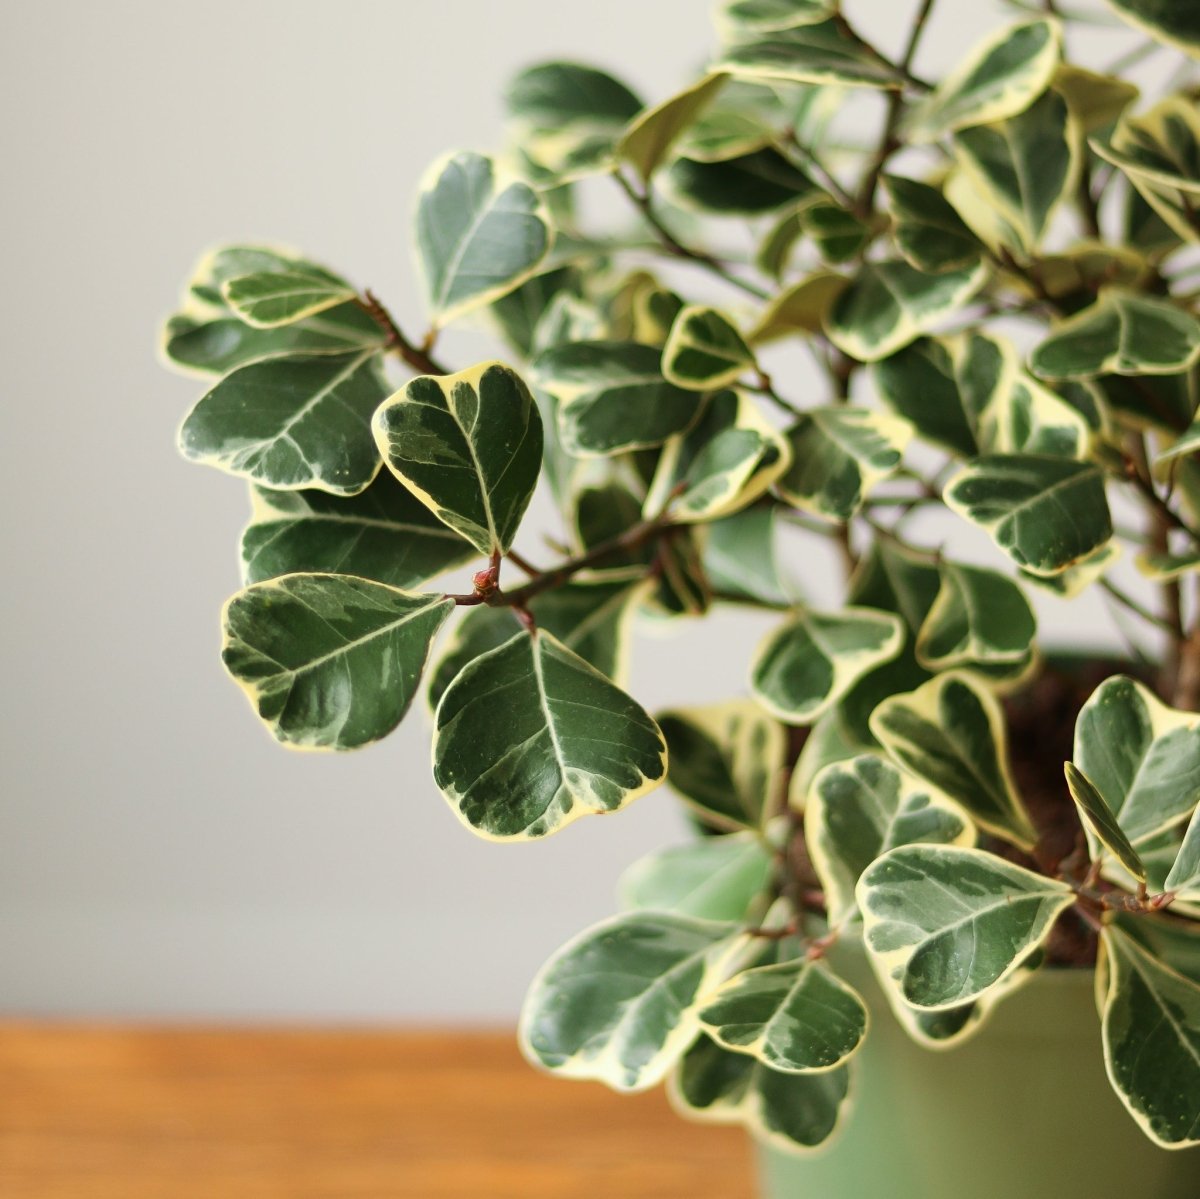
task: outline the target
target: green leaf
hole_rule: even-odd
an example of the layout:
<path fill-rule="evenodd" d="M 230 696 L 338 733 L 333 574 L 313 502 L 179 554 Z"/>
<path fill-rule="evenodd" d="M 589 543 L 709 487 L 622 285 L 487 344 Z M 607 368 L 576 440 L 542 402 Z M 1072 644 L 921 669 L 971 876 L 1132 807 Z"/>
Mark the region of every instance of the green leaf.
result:
<path fill-rule="evenodd" d="M 1010 26 L 997 31 L 968 52 L 964 60 L 920 103 L 913 108 L 905 126 L 909 137 L 917 141 L 930 141 L 947 132 L 1013 117 L 1024 110 L 1047 89 L 1060 61 L 1061 39 L 1057 21 L 1040 19 Z"/>
<path fill-rule="evenodd" d="M 750 343 L 758 345 L 796 334 L 822 334 L 831 307 L 849 283 L 845 276 L 822 270 L 781 291 L 772 298 L 763 310 L 749 335 Z"/>
<path fill-rule="evenodd" d="M 674 846 L 641 858 L 623 873 L 617 889 L 623 909 L 659 911 L 701 919 L 741 922 L 748 918 L 749 911 L 768 886 L 775 866 L 759 838 L 746 832 L 717 837 L 707 837 L 686 845 Z"/>
<path fill-rule="evenodd" d="M 1115 1091 L 1140 1127 L 1156 1144 L 1175 1149 L 1200 1143 L 1200 1119 L 1195 1098 L 1200 1091 L 1200 986 L 1155 959 L 1129 936 L 1109 926 L 1103 934 L 1107 987 L 1102 997 L 1101 1021 L 1106 1069 Z"/>
<path fill-rule="evenodd" d="M 906 260 L 917 270 L 931 274 L 968 269 L 979 260 L 981 249 L 979 241 L 938 189 L 927 184 L 893 175 L 883 175 L 882 180 L 887 191 L 894 224 L 893 234 L 897 248 Z"/>
<path fill-rule="evenodd" d="M 922 626 L 937 596 L 940 586 L 940 574 L 934 560 L 928 555 L 915 552 L 896 542 L 877 536 L 850 579 L 848 598 L 850 603 L 896 613 L 901 617 L 914 637 Z"/>
<path fill-rule="evenodd" d="M 830 926 L 842 925 L 856 910 L 855 888 L 864 870 L 880 855 L 897 846 L 916 842 L 973 845 L 975 833 L 963 810 L 943 794 L 874 754 L 865 754 L 824 766 L 807 789 L 804 807 L 806 846 L 825 890 Z"/>
<path fill-rule="evenodd" d="M 249 584 L 291 573 L 346 573 L 401 588 L 413 588 L 477 555 L 475 548 L 441 523 L 388 472 L 382 472 L 366 490 L 353 497 L 334 497 L 319 491 L 278 491 L 255 487 L 253 520 L 242 535 L 241 550 L 244 581 Z"/>
<path fill-rule="evenodd" d="M 659 541 L 655 562 L 659 576 L 657 586 L 651 597 L 652 610 L 670 617 L 703 615 L 709 608 L 711 601 L 711 587 L 704 570 L 701 544 L 692 530 L 686 527 L 680 527 Z"/>
<path fill-rule="evenodd" d="M 681 204 L 705 213 L 734 216 L 755 216 L 765 214 L 817 194 L 819 190 L 810 177 L 775 148 L 763 148 L 737 157 L 711 162 L 682 157 L 673 163 L 666 177 L 672 196 Z"/>
<path fill-rule="evenodd" d="M 933 671 L 972 665 L 1019 662 L 1029 654 L 1036 629 L 1034 613 L 1019 585 L 1008 577 L 995 571 L 942 560 L 939 564 L 941 584 L 937 597 L 920 629 L 915 648 L 921 664 Z"/>
<path fill-rule="evenodd" d="M 345 354 L 288 354 L 241 365 L 214 386 L 194 407 L 180 430 L 179 443 L 184 457 L 277 489 L 313 488 L 345 496 L 363 491 L 379 472 L 380 458 L 369 428 L 372 414 L 389 390 L 374 349 Z"/>
<path fill-rule="evenodd" d="M 722 1047 L 754 1057 L 775 1071 L 796 1074 L 829 1071 L 851 1057 L 860 1047 L 867 1032 L 868 1014 L 861 996 L 819 962 L 798 959 L 739 972 L 718 988 L 699 1011 L 699 1019 L 707 1034 Z"/>
<path fill-rule="evenodd" d="M 230 279 L 222 285 L 222 293 L 230 308 L 246 323 L 255 327 L 268 328 L 290 324 L 355 298 L 355 289 L 343 280 L 322 273 L 318 274 L 297 269 L 289 271 L 255 273 Z"/>
<path fill-rule="evenodd" d="M 1169 375 L 1189 369 L 1200 357 L 1200 322 L 1168 301 L 1115 290 L 1105 291 L 1096 303 L 1062 322 L 1033 350 L 1030 361 L 1033 373 L 1047 379 L 1080 379 L 1110 373 L 1121 375 Z"/>
<path fill-rule="evenodd" d="M 1156 581 L 1168 581 L 1179 578 L 1184 575 L 1200 571 L 1200 551 L 1192 551 L 1178 555 L 1172 554 L 1142 553 L 1135 560 L 1135 565 L 1141 574 Z"/>
<path fill-rule="evenodd" d="M 277 739 L 286 744 L 309 749 L 352 749 L 382 738 L 400 722 L 414 696 L 433 638 L 453 607 L 453 601 L 437 596 L 417 595 L 361 578 L 324 574 L 294 574 L 255 584 L 231 598 L 223 612 L 223 662 Z"/>
<path fill-rule="evenodd" d="M 904 449 L 911 436 L 911 426 L 905 421 L 876 411 L 839 405 L 804 411 L 786 434 L 792 450 L 792 464 L 777 484 L 777 490 L 793 505 L 835 520 L 846 521 L 857 511 L 875 483 L 893 473 L 899 467 Z"/>
<path fill-rule="evenodd" d="M 759 498 L 781 475 L 792 459 L 789 444 L 761 414 L 749 398 L 732 391 L 723 391 L 710 398 L 697 422 L 684 433 L 668 439 L 661 454 L 655 476 L 643 507 L 647 519 L 668 506 L 673 520 L 681 523 L 712 520 L 729 514 Z"/>
<path fill-rule="evenodd" d="M 1158 453 L 1155 457 L 1156 464 L 1192 455 L 1200 450 L 1200 418 L 1195 418 L 1170 446 Z"/>
<path fill-rule="evenodd" d="M 1085 133 L 1093 133 L 1110 125 L 1118 119 L 1129 105 L 1138 98 L 1139 90 L 1135 84 L 1112 75 L 1097 73 L 1077 65 L 1063 62 L 1057 69 L 1052 86 L 1065 100 L 1074 119 Z"/>
<path fill-rule="evenodd" d="M 838 84 L 847 86 L 890 89 L 900 87 L 901 79 L 894 67 L 881 58 L 850 30 L 843 20 L 831 19 L 817 23 L 763 31 L 764 36 L 755 37 L 753 29 L 749 38 L 726 49 L 712 69 L 726 71 L 740 78 L 814 84 Z"/>
<path fill-rule="evenodd" d="M 548 835 L 586 814 L 616 811 L 661 782 L 666 772 L 666 745 L 656 724 L 630 697 L 549 633 L 541 630 L 532 635 L 523 633 L 465 666 L 442 695 L 435 717 L 434 780 L 466 826 L 490 840 L 525 840 Z"/>
<path fill-rule="evenodd" d="M 1065 762 L 1064 771 L 1070 792 L 1087 828 L 1118 860 L 1133 877 L 1143 884 L 1146 880 L 1146 867 L 1117 822 L 1115 815 L 1087 776 L 1071 762 Z"/>
<path fill-rule="evenodd" d="M 989 533 L 995 542 L 1016 564 L 1036 575 L 1054 575 L 1085 559 L 1109 540 L 1113 533 L 1101 469 L 1095 465 L 1052 456 L 1016 454 L 994 454 L 975 459 L 949 480 L 943 494 L 947 506 Z"/>
<path fill-rule="evenodd" d="M 1082 708 L 1076 720 L 1073 761 L 1095 787 L 1133 847 L 1138 846 L 1188 817 L 1200 792 L 1200 716 L 1167 707 L 1146 688 L 1127 676 L 1114 676 L 1100 685 Z M 1088 830 L 1093 857 L 1098 848 L 1095 836 Z"/>
<path fill-rule="evenodd" d="M 533 353 L 538 340 L 541 327 L 556 300 L 560 297 L 577 298 L 581 284 L 580 273 L 575 267 L 566 266 L 534 275 L 518 287 L 492 303 L 490 312 L 506 342 L 524 358 Z M 555 315 L 561 320 L 561 308 Z"/>
<path fill-rule="evenodd" d="M 556 952 L 534 978 L 523 1007 L 518 1034 L 522 1050 L 533 1063 L 564 1077 L 598 1080 L 619 1091 L 641 1091 L 658 1083 L 698 1032 L 695 1009 L 718 979 L 731 945 L 730 925 L 663 913 L 637 912 L 612 918 L 583 932 Z"/>
<path fill-rule="evenodd" d="M 721 0 L 716 10 L 716 22 L 728 32 L 735 35 L 744 32 L 774 32 L 823 21 L 829 18 L 837 5 L 836 0 Z"/>
<path fill-rule="evenodd" d="M 757 650 L 751 669 L 751 688 L 756 698 L 780 719 L 792 724 L 809 724 L 838 701 L 861 677 L 898 654 L 904 639 L 901 623 L 895 616 L 870 609 L 849 607 L 832 614 L 799 609 L 788 621 L 769 635 Z"/>
<path fill-rule="evenodd" d="M 771 604 L 788 604 L 793 597 L 780 576 L 775 550 L 776 506 L 770 501 L 757 503 L 706 525 L 708 534 L 704 548 L 704 568 L 713 589 L 731 598 L 741 597 Z"/>
<path fill-rule="evenodd" d="M 940 675 L 911 692 L 889 696 L 872 711 L 870 730 L 898 764 L 960 804 L 983 830 L 1027 849 L 1036 842 L 1036 833 L 1014 789 L 1008 766 L 1007 743 L 1003 714 L 995 698 L 970 676 L 953 672 Z"/>
<path fill-rule="evenodd" d="M 980 201 L 1002 217 L 1005 227 L 1016 235 L 1006 243 L 1017 252 L 1030 256 L 1038 249 L 1057 206 L 1075 189 L 1080 159 L 1079 136 L 1071 125 L 1066 101 L 1050 90 L 1022 112 L 1002 122 L 972 126 L 954 135 L 955 154 Z"/>
<path fill-rule="evenodd" d="M 543 445 L 541 418 L 531 393 L 516 373 L 499 362 L 487 362 L 448 376 L 418 376 L 379 407 L 372 422 L 376 441 L 388 467 L 438 518 L 486 554 L 509 549 L 538 479 Z"/>
<path fill-rule="evenodd" d="M 429 170 L 421 183 L 416 216 L 416 239 L 431 315 L 438 326 L 509 292 L 537 272 L 552 243 L 549 216 L 537 193 L 522 180 L 499 178 L 491 159 L 480 154 L 459 152 L 440 159 Z"/>
<path fill-rule="evenodd" d="M 690 305 L 682 309 L 676 318 L 662 354 L 662 372 L 667 381 L 679 387 L 695 391 L 713 390 L 730 384 L 755 366 L 754 355 L 730 320 L 718 310 L 701 305 Z"/>
<path fill-rule="evenodd" d="M 755 1139 L 792 1154 L 802 1154 L 821 1146 L 833 1136 L 846 1109 L 851 1077 L 850 1065 L 816 1073 L 790 1074 L 772 1069 L 748 1055 L 730 1052 L 703 1035 L 690 1049 L 668 1081 L 668 1095 L 673 1106 L 691 1121 L 743 1124 Z"/>
<path fill-rule="evenodd" d="M 696 83 L 636 117 L 624 132 L 616 146 L 616 156 L 632 164 L 644 180 L 648 181 L 681 135 L 690 127 L 723 87 L 729 76 L 719 72 L 705 76 Z"/>
<path fill-rule="evenodd" d="M 1193 57 L 1200 58 L 1200 14 L 1189 0 L 1108 0 L 1108 4 L 1127 22 L 1157 40 L 1176 47 Z"/>
<path fill-rule="evenodd" d="M 1164 890 L 1183 894 L 1185 898 L 1200 898 L 1200 807 L 1197 807 L 1188 825 L 1174 861 L 1164 883 Z"/>
<path fill-rule="evenodd" d="M 801 220 L 804 230 L 811 237 L 823 260 L 832 263 L 847 262 L 857 257 L 870 240 L 871 229 L 854 214 L 834 203 L 819 201 L 808 206 L 802 211 Z"/>
<path fill-rule="evenodd" d="M 1122 424 L 1137 430 L 1153 429 L 1174 436 L 1187 428 L 1197 407 L 1190 384 L 1191 372 L 1177 374 L 1120 376 L 1106 375 L 1089 381 L 1099 396 L 1105 411 Z"/>
<path fill-rule="evenodd" d="M 428 672 L 426 699 L 430 712 L 434 714 L 442 696 L 458 674 L 471 662 L 510 641 L 521 627 L 511 608 L 479 605 L 467 609 L 456 622 L 439 655 Z"/>
<path fill-rule="evenodd" d="M 712 706 L 676 709 L 659 714 L 657 718 L 669 750 L 668 784 L 695 808 L 701 820 L 725 831 L 730 827 L 758 828 L 776 807 L 784 775 L 785 734 L 781 726 L 751 700 L 736 699 Z"/>
<path fill-rule="evenodd" d="M 702 400 L 697 394 L 669 383 L 662 377 L 659 352 L 655 347 L 629 342 L 588 341 L 556 346 L 539 355 L 532 367 L 536 384 L 560 400 L 559 427 L 566 452 L 579 456 L 613 454 L 632 449 L 656 446 L 688 427 L 699 416 Z"/>
<path fill-rule="evenodd" d="M 871 363 L 894 353 L 959 310 L 985 282 L 987 272 L 982 262 L 969 269 L 931 274 L 920 272 L 904 261 L 868 262 L 833 304 L 826 322 L 826 332 L 835 345 L 850 357 Z"/>
<path fill-rule="evenodd" d="M 966 847 L 907 845 L 887 852 L 866 870 L 858 886 L 859 907 L 863 915 L 865 943 L 874 960 L 878 976 L 907 1003 L 919 1008 L 946 1009 L 969 1003 L 1009 978 L 1045 939 L 1057 917 L 1075 901 L 1069 885 L 1014 865 L 990 853 Z"/>

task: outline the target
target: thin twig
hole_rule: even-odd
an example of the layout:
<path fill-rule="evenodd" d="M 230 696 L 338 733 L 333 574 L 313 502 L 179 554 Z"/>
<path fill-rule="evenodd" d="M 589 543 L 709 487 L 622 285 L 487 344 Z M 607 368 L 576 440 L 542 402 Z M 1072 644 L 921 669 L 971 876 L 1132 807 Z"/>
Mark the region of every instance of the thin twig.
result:
<path fill-rule="evenodd" d="M 355 301 L 386 333 L 385 349 L 395 349 L 403 360 L 420 374 L 443 376 L 452 372 L 433 359 L 427 350 L 412 343 L 403 333 L 387 309 L 371 290 L 367 289 L 361 297 L 357 297 Z"/>

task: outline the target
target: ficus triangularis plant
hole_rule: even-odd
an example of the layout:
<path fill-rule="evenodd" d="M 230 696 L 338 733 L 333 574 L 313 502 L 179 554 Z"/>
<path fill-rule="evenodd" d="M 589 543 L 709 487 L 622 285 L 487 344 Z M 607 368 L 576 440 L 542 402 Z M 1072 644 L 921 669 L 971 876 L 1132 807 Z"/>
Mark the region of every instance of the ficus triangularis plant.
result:
<path fill-rule="evenodd" d="M 565 945 L 534 980 L 520 1027 L 525 1053 L 549 1070 L 633 1091 L 666 1081 L 679 1108 L 799 1150 L 820 1145 L 839 1124 L 868 1021 L 864 998 L 829 965 L 830 947 L 860 937 L 896 1016 L 918 1041 L 938 1047 L 979 1033 L 993 1007 L 1044 970 L 1094 968 L 1108 1077 L 1133 1119 L 1161 1146 L 1200 1144 L 1200 419 L 1196 419 L 1200 218 L 1200 5 L 1188 0 L 1080 0 L 1024 5 L 939 80 L 916 73 L 933 0 L 919 0 L 902 49 L 886 55 L 834 0 L 724 0 L 706 73 L 652 105 L 603 69 L 557 60 L 523 70 L 506 91 L 510 141 L 500 153 L 453 152 L 429 168 L 415 205 L 416 260 L 429 326 L 405 332 L 373 292 L 291 250 L 234 244 L 202 259 L 165 331 L 165 357 L 209 382 L 179 432 L 183 455 L 249 482 L 254 513 L 241 541 L 244 586 L 224 609 L 224 664 L 275 737 L 291 747 L 348 751 L 384 738 L 422 695 L 432 713 L 435 784 L 466 828 L 496 842 L 541 838 L 669 784 L 704 835 L 635 864 L 622 883 L 623 912 Z M 635 622 L 697 622 L 723 604 L 761 610 L 767 633 L 729 702 L 650 714 L 623 687 Z M 1110 605 L 1128 648 L 1070 661 L 1037 643 L 1036 595 L 1094 594 Z M 494 361 L 443 362 L 439 332 L 466 317 L 486 319 L 505 345 Z M 1077 20 L 1131 28 L 1118 63 L 1071 62 Z M 541 482 L 562 516 L 552 544 L 521 545 L 523 514 Z M 823 540 L 847 569 L 841 602 L 804 569 Z M 973 560 L 941 552 L 944 540 L 974 526 Z M 1145 57 L 1154 86 L 1142 91 L 1121 75 Z M 606 224 L 576 202 L 609 191 Z"/>

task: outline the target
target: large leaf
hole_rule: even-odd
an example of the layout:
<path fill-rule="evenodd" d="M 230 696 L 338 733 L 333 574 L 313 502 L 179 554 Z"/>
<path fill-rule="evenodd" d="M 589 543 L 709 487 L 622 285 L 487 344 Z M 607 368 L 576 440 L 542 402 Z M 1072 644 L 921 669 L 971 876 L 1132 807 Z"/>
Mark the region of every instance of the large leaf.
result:
<path fill-rule="evenodd" d="M 955 153 L 982 204 L 987 206 L 1015 236 L 1004 240 L 1017 252 L 1031 255 L 1039 246 L 1057 207 L 1075 186 L 1079 168 L 1079 136 L 1071 123 L 1066 101 L 1050 90 L 1022 112 L 1001 122 L 962 129 L 955 137 Z"/>
<path fill-rule="evenodd" d="M 1141 883 L 1146 883 L 1146 868 L 1138 853 L 1129 842 L 1103 797 L 1083 772 L 1070 762 L 1064 763 L 1064 772 L 1071 795 L 1089 832 L 1105 846 L 1131 875 Z"/>
<path fill-rule="evenodd" d="M 1200 1144 L 1200 1001 L 1200 985 L 1158 961 L 1129 935 L 1109 926 L 1103 934 L 1107 986 L 1102 998 L 1102 1030 L 1106 1070 L 1115 1090 L 1143 1131 L 1156 1143 L 1171 1149 Z"/>
<path fill-rule="evenodd" d="M 1200 794 L 1200 716 L 1167 707 L 1143 685 L 1123 675 L 1102 682 L 1080 711 L 1076 723 L 1072 760 L 1096 788 L 1121 830 L 1134 846 L 1139 846 L 1189 816 Z M 1089 829 L 1089 840 L 1094 854 L 1098 848 L 1095 834 Z"/>
<path fill-rule="evenodd" d="M 752 1057 L 723 1048 L 704 1035 L 690 1049 L 668 1081 L 668 1094 L 673 1106 L 690 1120 L 741 1124 L 759 1141 L 789 1153 L 804 1154 L 817 1148 L 834 1136 L 846 1107 L 852 1068 L 849 1064 L 824 1072 L 792 1074 L 774 1070 Z"/>
<path fill-rule="evenodd" d="M 1194 57 L 1200 58 L 1200 12 L 1190 0 L 1108 0 L 1109 5 L 1126 21 L 1158 40 L 1177 47 Z"/>
<path fill-rule="evenodd" d="M 794 597 L 791 589 L 781 577 L 775 549 L 777 506 L 768 499 L 708 524 L 703 554 L 704 570 L 713 589 L 729 600 L 743 598 L 773 605 L 789 603 Z"/>
<path fill-rule="evenodd" d="M 948 507 L 986 530 L 1015 563 L 1034 575 L 1054 575 L 1083 560 L 1106 543 L 1113 533 L 1101 470 L 1097 466 L 1058 457 L 1022 454 L 994 454 L 975 459 L 949 480 L 942 495 Z"/>
<path fill-rule="evenodd" d="M 369 428 L 373 412 L 389 391 L 377 351 L 371 349 L 345 354 L 287 354 L 249 363 L 227 375 L 195 405 L 179 432 L 179 445 L 185 457 L 277 489 L 312 488 L 346 496 L 364 490 L 379 471 L 380 457 Z"/>
<path fill-rule="evenodd" d="M 676 317 L 662 354 L 662 373 L 669 382 L 688 390 L 709 391 L 730 384 L 755 366 L 754 355 L 732 322 L 721 311 L 702 305 L 688 305 Z"/>
<path fill-rule="evenodd" d="M 814 84 L 836 84 L 855 87 L 882 88 L 899 88 L 901 80 L 895 68 L 883 59 L 852 32 L 843 20 L 830 20 L 783 29 L 764 30 L 761 36 L 748 29 L 750 36 L 725 50 L 713 67 L 743 78 Z"/>
<path fill-rule="evenodd" d="M 667 382 L 661 374 L 659 351 L 655 347 L 629 342 L 585 341 L 553 347 L 539 356 L 532 365 L 536 383 L 560 400 L 559 426 L 565 449 L 575 455 L 605 455 L 658 445 L 669 437 L 686 429 L 700 413 L 701 396 Z"/>
<path fill-rule="evenodd" d="M 669 750 L 668 784 L 696 808 L 702 820 L 719 828 L 740 827 L 756 829 L 777 806 L 784 778 L 785 731 L 752 700 L 737 699 L 715 705 L 668 710 L 657 717 Z"/>
<path fill-rule="evenodd" d="M 893 175 L 883 175 L 883 182 L 888 194 L 894 226 L 893 235 L 899 252 L 916 269 L 929 274 L 970 268 L 980 257 L 981 247 L 979 241 L 938 189 L 928 184 Z"/>
<path fill-rule="evenodd" d="M 757 1058 L 772 1070 L 796 1074 L 829 1071 L 853 1056 L 866 1036 L 868 1017 L 862 998 L 820 962 L 798 959 L 742 971 L 720 986 L 699 1011 L 699 1019 L 707 1034 L 722 1047 Z"/>
<path fill-rule="evenodd" d="M 680 203 L 703 212 L 734 216 L 753 216 L 765 214 L 819 194 L 819 190 L 808 175 L 772 146 L 734 157 L 711 162 L 682 157 L 673 163 L 666 177 L 673 195 Z"/>
<path fill-rule="evenodd" d="M 1061 40 L 1057 22 L 1041 19 L 1003 28 L 969 51 L 963 61 L 912 111 L 905 128 L 914 140 L 931 140 L 946 132 L 1009 118 L 1023 111 L 1047 88 L 1058 66 Z"/>
<path fill-rule="evenodd" d="M 909 845 L 890 850 L 865 871 L 858 885 L 858 899 L 864 922 L 864 939 L 881 979 L 907 1003 L 919 1008 L 946 1009 L 969 1003 L 1009 978 L 1046 938 L 1057 916 L 1074 902 L 1074 894 L 1068 884 L 1041 876 L 986 852 L 964 847 Z"/>
<path fill-rule="evenodd" d="M 454 604 L 443 597 L 413 594 L 365 579 L 330 574 L 294 574 L 255 584 L 234 596 L 225 607 L 223 662 L 275 736 L 284 744 L 313 749 L 351 749 L 386 736 L 403 717 L 416 691 L 432 640 Z"/>
<path fill-rule="evenodd" d="M 780 476 L 792 461 L 789 444 L 760 413 L 751 399 L 729 390 L 711 397 L 698 421 L 688 431 L 667 440 L 643 508 L 648 518 L 668 506 L 673 520 L 681 523 L 713 520 L 730 514 L 758 499 Z"/>
<path fill-rule="evenodd" d="M 537 481 L 543 446 L 541 418 L 531 393 L 516 373 L 499 362 L 486 362 L 453 375 L 415 377 L 378 409 L 373 420 L 375 438 L 389 468 L 438 518 L 485 553 L 509 549 Z"/>
<path fill-rule="evenodd" d="M 355 289 L 343 280 L 326 274 L 294 269 L 289 271 L 261 272 L 232 278 L 223 284 L 222 293 L 230 308 L 249 325 L 266 328 L 290 324 L 353 299 L 356 294 Z"/>
<path fill-rule="evenodd" d="M 616 146 L 616 155 L 634 166 L 644 180 L 648 180 L 663 161 L 671 147 L 712 101 L 724 85 L 728 77 L 721 72 L 709 74 L 667 100 L 645 111 L 628 126 Z"/>
<path fill-rule="evenodd" d="M 874 484 L 897 470 L 904 450 L 911 436 L 911 427 L 907 422 L 877 411 L 838 405 L 804 411 L 786 434 L 792 450 L 792 464 L 778 481 L 777 489 L 791 504 L 835 520 L 846 521 L 856 512 Z"/>
<path fill-rule="evenodd" d="M 366 490 L 353 497 L 335 497 L 319 491 L 278 491 L 255 487 L 253 521 L 242 534 L 241 551 L 244 581 L 251 583 L 295 572 L 345 573 L 406 589 L 419 586 L 437 575 L 476 556 L 476 548 L 448 528 L 388 472 L 382 472 Z"/>
<path fill-rule="evenodd" d="M 906 769 L 958 802 L 984 830 L 1030 849 L 1037 836 L 1015 792 L 1008 767 L 1003 713 L 992 695 L 968 676 L 950 672 L 932 679 L 912 692 L 890 696 L 876 707 L 870 718 L 870 729 L 892 757 Z"/>
<path fill-rule="evenodd" d="M 1033 351 L 1030 360 L 1033 373 L 1048 379 L 1081 379 L 1110 373 L 1120 375 L 1166 375 L 1188 370 L 1200 357 L 1200 325 L 1194 317 L 1167 301 L 1112 289 L 1105 292 L 1096 303 L 1059 324 Z"/>
<path fill-rule="evenodd" d="M 525 182 L 498 177 L 492 159 L 479 154 L 462 152 L 449 155 L 434 163 L 421 183 L 416 216 L 416 239 L 431 316 L 439 326 L 470 310 L 502 296 L 534 274 L 550 249 L 551 239 L 549 217 L 539 195 Z"/>
<path fill-rule="evenodd" d="M 766 638 L 757 651 L 751 669 L 751 687 L 757 699 L 780 719 L 793 724 L 809 724 L 838 701 L 861 677 L 898 654 L 905 639 L 900 620 L 893 615 L 866 608 L 845 608 L 830 614 L 802 609 Z"/>
<path fill-rule="evenodd" d="M 523 840 L 547 835 L 588 814 L 616 811 L 661 782 L 666 772 L 666 745 L 656 724 L 630 697 L 548 632 L 520 633 L 498 648 L 473 660 L 457 675 L 441 697 L 435 717 L 434 780 L 463 822 L 479 834 L 492 840 Z"/>
<path fill-rule="evenodd" d="M 972 845 L 976 835 L 964 811 L 940 792 L 872 753 L 825 765 L 807 789 L 805 807 L 805 843 L 825 890 L 829 920 L 834 927 L 848 919 L 856 909 L 855 888 L 864 870 L 880 855 L 897 846 L 916 842 Z"/>
<path fill-rule="evenodd" d="M 625 909 L 660 911 L 701 919 L 745 921 L 753 904 L 765 893 L 774 871 L 774 863 L 759 837 L 748 832 L 715 837 L 707 837 L 685 845 L 673 846 L 641 858 L 623 873 L 617 889 L 621 903 Z"/>
<path fill-rule="evenodd" d="M 635 912 L 601 922 L 567 943 L 549 959 L 532 982 L 520 1017 L 519 1038 L 523 1052 L 534 1063 L 565 1077 L 599 1080 L 620 1091 L 639 1091 L 657 1084 L 697 1034 L 696 1006 L 717 981 L 731 945 L 730 925 L 663 913 Z"/>
<path fill-rule="evenodd" d="M 984 283 L 987 271 L 982 262 L 965 269 L 926 275 L 902 260 L 865 263 L 850 285 L 839 294 L 828 315 L 825 331 L 837 347 L 858 361 L 873 362 L 892 354 L 958 311 Z"/>
<path fill-rule="evenodd" d="M 918 658 L 926 668 L 936 671 L 957 667 L 1020 662 L 1029 654 L 1036 628 L 1034 613 L 1019 585 L 1007 576 L 991 570 L 956 563 L 943 559 L 939 564 L 941 585 L 936 599 L 921 626 L 915 647 Z"/>

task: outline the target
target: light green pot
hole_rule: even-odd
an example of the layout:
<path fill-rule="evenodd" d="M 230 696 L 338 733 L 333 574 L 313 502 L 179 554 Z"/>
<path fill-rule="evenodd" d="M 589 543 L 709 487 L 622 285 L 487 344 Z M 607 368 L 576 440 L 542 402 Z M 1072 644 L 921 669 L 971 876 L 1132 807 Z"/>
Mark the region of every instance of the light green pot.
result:
<path fill-rule="evenodd" d="M 768 1148 L 759 1149 L 762 1190 L 771 1199 L 1200 1199 L 1200 1150 L 1166 1151 L 1149 1142 L 1112 1091 L 1105 1074 L 1091 970 L 1041 970 L 1026 986 L 999 1004 L 976 1037 L 949 1051 L 930 1051 L 913 1042 L 892 1016 L 858 946 L 844 949 L 835 964 L 840 972 L 859 987 L 871 1010 L 871 1028 L 858 1058 L 851 1107 L 844 1124 L 826 1148 L 803 1158 Z"/>

